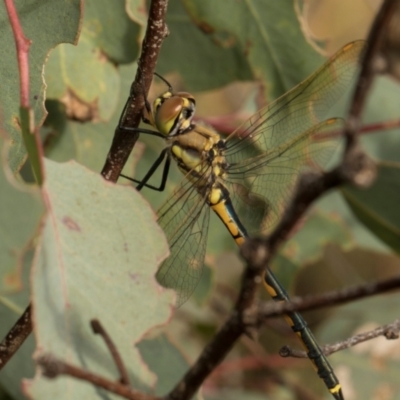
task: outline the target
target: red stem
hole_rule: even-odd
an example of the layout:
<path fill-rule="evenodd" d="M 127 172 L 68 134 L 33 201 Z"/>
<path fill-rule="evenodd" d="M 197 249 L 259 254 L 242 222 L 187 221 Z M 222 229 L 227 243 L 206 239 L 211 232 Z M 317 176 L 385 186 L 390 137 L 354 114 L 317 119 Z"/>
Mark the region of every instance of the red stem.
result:
<path fill-rule="evenodd" d="M 4 0 L 15 39 L 17 53 L 17 57 L 19 66 L 20 84 L 20 89 L 21 107 L 29 108 L 29 65 L 28 54 L 31 41 L 25 37 L 17 14 L 13 0 Z"/>

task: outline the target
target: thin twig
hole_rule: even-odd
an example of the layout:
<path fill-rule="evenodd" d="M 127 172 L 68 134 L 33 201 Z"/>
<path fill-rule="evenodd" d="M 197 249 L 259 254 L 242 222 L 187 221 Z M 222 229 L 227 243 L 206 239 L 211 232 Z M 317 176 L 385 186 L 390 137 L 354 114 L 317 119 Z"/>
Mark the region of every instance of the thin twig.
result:
<path fill-rule="evenodd" d="M 138 138 L 138 133 L 133 131 L 129 131 L 120 127 L 136 128 L 139 126 L 146 97 L 152 81 L 158 56 L 164 39 L 168 35 L 168 30 L 165 22 L 168 0 L 152 0 L 150 5 L 149 14 L 146 32 L 143 42 L 141 55 L 138 61 L 138 66 L 135 79 L 131 86 L 129 97 L 122 116 L 118 125 L 115 130 L 113 141 L 104 166 L 101 173 L 105 179 L 116 182 Z"/>
<path fill-rule="evenodd" d="M 195 363 L 174 388 L 165 398 L 169 400 L 177 400 L 190 399 L 199 388 L 206 378 L 225 357 L 240 336 L 244 333 L 251 334 L 251 329 L 256 325 L 257 317 L 257 310 L 254 303 L 256 297 L 256 293 L 262 281 L 261 275 L 262 269 L 249 265 L 244 271 L 240 293 L 234 309 L 229 319 L 222 327 L 212 340 L 204 349 Z M 248 247 L 248 251 L 251 252 L 257 249 Z"/>
<path fill-rule="evenodd" d="M 361 115 L 375 74 L 380 71 L 376 69 L 378 64 L 376 59 L 379 55 L 379 51 L 382 46 L 385 33 L 389 26 L 389 23 L 397 7 L 398 0 L 385 0 L 375 18 L 367 39 L 367 45 L 362 62 L 362 65 L 359 78 L 354 92 L 352 101 L 350 106 L 345 128 L 345 136 L 348 141 L 354 140 L 361 126 Z"/>
<path fill-rule="evenodd" d="M 279 316 L 292 312 L 297 312 L 308 311 L 341 304 L 371 296 L 388 292 L 388 291 L 400 288 L 400 275 L 385 280 L 354 286 L 347 288 L 328 292 L 317 295 L 313 295 L 302 297 L 293 297 L 290 302 L 284 303 L 278 303 L 270 301 L 260 305 L 259 312 L 259 324 L 264 323 L 267 318 Z"/>
<path fill-rule="evenodd" d="M 3 368 L 21 346 L 32 331 L 31 309 L 31 305 L 28 306 L 15 324 L 7 334 L 3 340 L 0 344 L 0 370 Z"/>
<path fill-rule="evenodd" d="M 400 330 L 400 318 L 392 323 L 379 327 L 375 329 L 358 334 L 337 343 L 328 345 L 322 346 L 322 349 L 325 355 L 330 355 L 338 351 L 346 349 L 354 346 L 360 343 L 382 336 L 386 337 L 386 339 L 391 340 L 398 339 Z M 284 346 L 278 353 L 283 357 L 307 358 L 308 356 L 306 352 L 292 349 L 288 346 Z"/>
<path fill-rule="evenodd" d="M 94 384 L 96 386 L 130 400 L 161 400 L 160 398 L 142 393 L 129 387 L 129 386 L 121 383 L 117 381 L 113 381 L 91 372 L 64 362 L 50 355 L 42 355 L 37 359 L 37 363 L 42 367 L 44 375 L 48 378 L 53 379 L 61 375 L 65 375 Z"/>
<path fill-rule="evenodd" d="M 372 161 L 363 153 L 359 144 L 358 136 L 361 126 L 361 115 L 376 72 L 380 72 L 377 68 L 377 57 L 379 57 L 379 51 L 382 46 L 385 32 L 394 13 L 398 2 L 397 0 L 385 0 L 382 5 L 374 21 L 369 33 L 367 40 L 367 45 L 363 57 L 361 71 L 354 92 L 346 121 L 344 132 L 344 136 L 346 140 L 346 146 L 343 161 L 338 171 L 345 183 L 352 183 L 359 186 L 367 187 L 372 183 L 376 175 L 376 169 Z"/>
<path fill-rule="evenodd" d="M 128 374 L 122 359 L 116 347 L 111 338 L 105 330 L 101 324 L 99 320 L 95 319 L 90 322 L 93 332 L 97 334 L 101 335 L 106 344 L 115 364 L 120 375 L 120 380 L 119 378 L 120 383 L 126 385 L 130 385 Z"/>
<path fill-rule="evenodd" d="M 362 127 L 360 131 L 360 133 L 367 133 L 380 131 L 387 130 L 398 129 L 400 126 L 400 119 L 395 119 L 397 120 L 389 120 L 375 123 L 367 124 Z"/>

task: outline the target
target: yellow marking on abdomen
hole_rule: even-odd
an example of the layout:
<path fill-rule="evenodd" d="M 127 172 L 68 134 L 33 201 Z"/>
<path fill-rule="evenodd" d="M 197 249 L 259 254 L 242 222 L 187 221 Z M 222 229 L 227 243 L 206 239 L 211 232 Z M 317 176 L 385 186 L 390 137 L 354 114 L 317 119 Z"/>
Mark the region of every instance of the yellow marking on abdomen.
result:
<path fill-rule="evenodd" d="M 211 207 L 215 213 L 216 213 L 227 228 L 237 244 L 240 246 L 244 243 L 245 239 L 239 229 L 237 225 L 227 210 L 225 204 L 225 200 L 221 200 L 221 194 L 219 190 L 215 189 L 210 193 L 210 198 Z"/>
<path fill-rule="evenodd" d="M 271 297 L 274 299 L 276 298 L 278 294 L 277 293 L 273 287 L 268 284 L 265 278 L 265 273 L 268 273 L 266 272 L 265 271 L 263 278 L 263 282 L 264 286 Z"/>
<path fill-rule="evenodd" d="M 334 387 L 329 389 L 329 391 L 333 394 L 339 393 L 341 390 L 341 386 L 342 385 L 338 384 Z"/>

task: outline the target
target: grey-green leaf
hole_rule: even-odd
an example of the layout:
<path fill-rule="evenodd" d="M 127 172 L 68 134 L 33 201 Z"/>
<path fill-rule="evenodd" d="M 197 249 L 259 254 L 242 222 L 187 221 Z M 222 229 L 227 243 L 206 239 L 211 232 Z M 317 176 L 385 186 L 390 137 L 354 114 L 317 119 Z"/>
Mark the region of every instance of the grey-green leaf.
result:
<path fill-rule="evenodd" d="M 378 175 L 376 180 L 370 188 L 364 189 L 348 186 L 342 189 L 342 194 L 358 219 L 373 233 L 394 250 L 398 253 L 400 252 L 400 213 L 398 205 L 400 204 L 400 163 L 384 163 L 382 162 L 378 164 Z"/>
<path fill-rule="evenodd" d="M 40 243 L 37 247 L 36 261 L 32 278 L 35 335 L 40 353 L 50 353 L 64 360 L 112 379 L 116 377 L 115 367 L 101 339 L 93 335 L 89 326 L 89 320 L 98 318 L 116 344 L 128 369 L 133 387 L 139 388 L 152 383 L 152 377 L 142 361 L 134 345 L 153 327 L 163 324 L 169 318 L 173 302 L 173 293 L 163 290 L 156 282 L 154 276 L 159 264 L 167 256 L 167 244 L 161 230 L 155 222 L 155 215 L 141 196 L 132 188 L 115 185 L 105 181 L 102 177 L 73 162 L 62 164 L 47 161 L 46 165 L 47 179 L 43 190 L 47 199 L 48 213 L 44 226 Z M 72 379 L 60 379 L 53 381 L 37 377 L 29 384 L 29 393 L 34 399 L 55 398 L 101 398 L 99 392 L 93 387 Z"/>

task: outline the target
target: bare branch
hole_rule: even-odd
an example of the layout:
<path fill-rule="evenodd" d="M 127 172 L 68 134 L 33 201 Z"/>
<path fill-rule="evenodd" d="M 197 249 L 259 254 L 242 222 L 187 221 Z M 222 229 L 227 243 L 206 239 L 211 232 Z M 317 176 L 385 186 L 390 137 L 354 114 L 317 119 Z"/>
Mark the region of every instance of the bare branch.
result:
<path fill-rule="evenodd" d="M 112 393 L 119 395 L 124 398 L 131 400 L 161 400 L 160 398 L 142 393 L 129 387 L 129 386 L 116 381 L 112 381 L 101 376 L 64 362 L 50 355 L 42 355 L 37 359 L 37 363 L 42 367 L 44 375 L 48 378 L 53 379 L 61 375 L 65 375 L 91 383 Z"/>
<path fill-rule="evenodd" d="M 364 332 L 353 336 L 337 343 L 323 346 L 322 349 L 325 355 L 329 355 L 341 350 L 343 350 L 354 346 L 360 343 L 382 336 L 386 337 L 386 339 L 391 340 L 398 339 L 400 330 L 400 318 L 392 323 L 379 327 L 373 330 Z M 284 346 L 278 353 L 283 357 L 307 358 L 308 356 L 306 352 L 292 349 L 288 346 Z"/>
<path fill-rule="evenodd" d="M 109 351 L 120 374 L 119 382 L 125 385 L 129 385 L 129 379 L 128 374 L 122 359 L 114 343 L 111 338 L 105 330 L 101 324 L 99 320 L 95 319 L 90 322 L 93 332 L 97 334 L 101 335 L 107 346 Z"/>
<path fill-rule="evenodd" d="M 28 306 L 15 324 L 7 334 L 3 340 L 0 344 L 0 370 L 2 369 L 17 351 L 32 331 L 31 309 L 31 305 Z"/>
<path fill-rule="evenodd" d="M 292 312 L 308 311 L 341 304 L 379 294 L 385 293 L 392 290 L 400 288 L 400 275 L 386 280 L 365 284 L 328 292 L 317 295 L 313 295 L 302 297 L 296 297 L 292 298 L 290 303 L 277 303 L 270 301 L 260 305 L 259 312 L 259 324 L 264 323 L 267 318 L 279 316 Z"/>
<path fill-rule="evenodd" d="M 145 100 L 151 84 L 157 60 L 163 40 L 168 35 L 168 30 L 165 22 L 168 0 L 152 0 L 150 5 L 148 22 L 145 37 L 143 41 L 141 56 L 138 61 L 138 66 L 135 79 L 131 86 L 129 97 L 119 123 L 115 130 L 113 141 L 104 166 L 101 173 L 105 179 L 116 182 L 138 138 L 138 133 L 121 129 L 121 127 L 137 128 L 140 122 Z"/>

